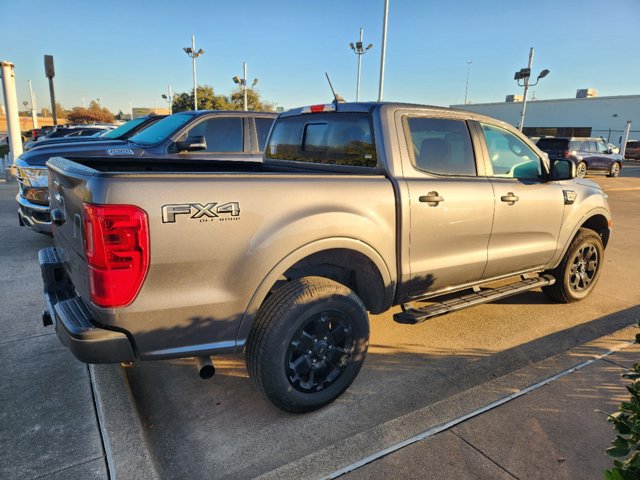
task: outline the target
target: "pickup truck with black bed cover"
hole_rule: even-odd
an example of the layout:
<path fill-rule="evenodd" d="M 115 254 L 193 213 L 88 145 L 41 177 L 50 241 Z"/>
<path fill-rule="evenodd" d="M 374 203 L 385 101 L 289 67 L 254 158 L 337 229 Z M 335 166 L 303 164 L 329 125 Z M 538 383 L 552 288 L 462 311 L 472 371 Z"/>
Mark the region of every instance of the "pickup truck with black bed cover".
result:
<path fill-rule="evenodd" d="M 367 353 L 369 333 L 368 313 L 377 314 L 399 305 L 394 321 L 414 325 L 433 317 L 537 288 L 553 300 L 566 303 L 584 299 L 597 284 L 612 223 L 606 196 L 595 182 L 575 178 L 575 164 L 562 158 L 550 165 L 548 157 L 512 126 L 479 114 L 436 107 L 391 103 L 337 103 L 295 109 L 279 115 L 271 130 L 263 163 L 149 160 L 134 163 L 110 158 L 52 158 L 48 163 L 55 246 L 39 252 L 46 297 L 45 325 L 54 323 L 59 338 L 82 362 L 108 363 L 194 357 L 203 378 L 214 374 L 210 355 L 245 351 L 249 374 L 259 391 L 281 410 L 306 413 L 339 398 L 357 376 Z"/>
<path fill-rule="evenodd" d="M 123 158 L 135 164 L 142 158 L 153 159 L 171 158 L 175 161 L 207 159 L 261 161 L 264 144 L 276 114 L 266 112 L 212 111 L 203 110 L 178 113 L 167 117 L 151 117 L 144 123 L 145 127 L 134 135 L 73 143 L 53 144 L 35 147 L 19 156 L 15 161 L 19 191 L 17 196 L 19 224 L 39 233 L 51 234 L 48 181 L 46 163 L 50 157 L 62 156 L 66 158 L 85 157 L 107 157 L 113 159 Z"/>

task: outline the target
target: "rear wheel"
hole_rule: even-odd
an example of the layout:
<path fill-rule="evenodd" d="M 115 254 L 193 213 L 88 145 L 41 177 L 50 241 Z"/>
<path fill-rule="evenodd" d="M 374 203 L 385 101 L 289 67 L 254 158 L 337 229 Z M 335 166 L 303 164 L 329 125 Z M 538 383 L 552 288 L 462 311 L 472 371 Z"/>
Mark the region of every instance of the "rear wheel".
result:
<path fill-rule="evenodd" d="M 586 163 L 582 162 L 581 162 L 577 164 L 576 172 L 576 176 L 580 178 L 584 178 L 586 175 L 587 171 L 587 167 Z"/>
<path fill-rule="evenodd" d="M 595 286 L 599 278 L 601 269 L 604 259 L 604 247 L 600 236 L 592 230 L 581 228 L 571 243 L 559 266 L 555 269 L 549 272 L 556 280 L 555 284 L 542 289 L 545 294 L 553 300 L 563 303 L 568 303 L 582 300 L 588 296 Z"/>
<path fill-rule="evenodd" d="M 609 172 L 607 176 L 610 177 L 618 177 L 620 173 L 620 165 L 618 162 L 614 162 L 611 167 Z"/>
<path fill-rule="evenodd" d="M 368 347 L 369 327 L 367 312 L 359 297 L 349 289 L 334 281 L 319 277 L 306 277 L 292 281 L 275 292 L 261 307 L 247 343 L 246 359 L 250 376 L 257 387 L 275 406 L 287 412 L 298 413 L 313 411 L 333 401 L 345 391 L 356 377 L 364 361 Z"/>

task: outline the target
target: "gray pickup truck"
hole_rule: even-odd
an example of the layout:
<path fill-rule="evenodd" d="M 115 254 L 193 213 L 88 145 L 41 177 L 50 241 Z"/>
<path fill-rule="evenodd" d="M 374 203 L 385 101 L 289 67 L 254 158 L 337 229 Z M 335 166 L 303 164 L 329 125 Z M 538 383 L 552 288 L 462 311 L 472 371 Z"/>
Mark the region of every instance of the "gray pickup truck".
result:
<path fill-rule="evenodd" d="M 271 131 L 263 163 L 188 161 L 165 163 L 94 158 L 76 159 L 53 158 L 48 162 L 55 247 L 39 252 L 48 308 L 43 315 L 44 324 L 54 323 L 59 339 L 82 361 L 92 363 L 127 362 L 194 356 L 202 377 L 212 376 L 211 355 L 245 351 L 249 375 L 259 390 L 278 407 L 289 412 L 311 411 L 330 403 L 345 391 L 358 374 L 367 353 L 369 332 L 368 313 L 378 314 L 398 305 L 395 321 L 413 325 L 439 315 L 540 287 L 553 301 L 570 302 L 586 298 L 598 281 L 612 222 L 605 194 L 594 182 L 575 178 L 575 165 L 562 159 L 550 165 L 547 157 L 510 125 L 478 114 L 435 107 L 388 103 L 343 103 L 300 108 L 279 115 Z"/>

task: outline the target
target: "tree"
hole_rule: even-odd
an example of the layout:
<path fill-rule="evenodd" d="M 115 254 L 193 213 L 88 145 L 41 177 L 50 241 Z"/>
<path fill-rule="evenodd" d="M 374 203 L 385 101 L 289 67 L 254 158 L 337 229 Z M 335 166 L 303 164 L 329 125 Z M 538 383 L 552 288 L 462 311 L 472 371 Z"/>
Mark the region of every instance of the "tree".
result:
<path fill-rule="evenodd" d="M 113 123 L 115 120 L 113 113 L 106 108 L 101 108 L 97 102 L 93 101 L 89 104 L 89 108 L 75 107 L 67 114 L 67 119 L 73 123 L 94 123 L 98 122 L 103 123 Z"/>
<path fill-rule="evenodd" d="M 61 104 L 56 102 L 55 106 L 56 110 L 56 114 L 58 118 L 66 118 L 66 111 L 62 106 Z"/>
<path fill-rule="evenodd" d="M 229 110 L 230 108 L 228 99 L 223 95 L 215 95 L 213 87 L 205 85 L 197 87 L 198 99 L 198 110 Z M 184 111 L 189 111 L 193 110 L 194 102 L 193 89 L 189 92 L 184 92 L 175 95 L 173 101 L 173 112 L 176 113 Z"/>
<path fill-rule="evenodd" d="M 252 88 L 247 88 L 247 104 L 248 110 L 255 111 L 274 111 L 275 109 L 273 104 L 261 100 L 259 92 Z M 240 110 L 244 109 L 244 93 L 241 87 L 239 87 L 232 92 L 230 101 L 233 110 Z"/>

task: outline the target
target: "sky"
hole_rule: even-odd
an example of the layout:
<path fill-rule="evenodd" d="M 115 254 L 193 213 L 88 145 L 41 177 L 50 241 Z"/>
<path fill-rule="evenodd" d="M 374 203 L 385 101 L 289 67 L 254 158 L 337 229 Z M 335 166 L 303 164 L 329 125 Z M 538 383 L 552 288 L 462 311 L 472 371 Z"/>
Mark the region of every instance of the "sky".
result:
<path fill-rule="evenodd" d="M 328 102 L 332 97 L 324 74 L 328 72 L 335 88 L 348 102 L 356 99 L 357 56 L 348 46 L 359 39 L 359 29 L 364 27 L 364 43 L 374 47 L 363 55 L 360 100 L 377 100 L 379 86 L 384 0 L 246 0 L 233 2 L 214 0 L 111 0 L 96 2 L 61 0 L 0 0 L 3 21 L 0 31 L 0 59 L 14 63 L 19 106 L 29 99 L 28 80 L 32 81 L 38 108 L 50 105 L 43 55 L 54 55 L 56 100 L 67 109 L 100 98 L 100 104 L 116 113 L 134 107 L 165 107 L 162 96 L 170 84 L 174 92 L 191 91 L 193 84 L 191 59 L 181 49 L 191 45 L 191 35 L 196 34 L 196 47 L 206 51 L 197 61 L 197 84 L 213 86 L 217 94 L 228 94 L 234 89 L 233 76 L 242 76 L 242 61 L 247 62 L 249 84 L 258 77 L 257 89 L 264 100 L 286 108 Z M 573 98 L 580 88 L 596 88 L 600 96 L 640 94 L 640 0 L 542 0 L 523 2 L 508 0 L 390 0 L 383 100 L 447 106 L 464 103 L 467 72 L 469 67 L 468 100 L 473 103 L 502 102 L 507 94 L 522 94 L 512 75 L 527 65 L 530 48 L 534 46 L 533 77 L 546 67 L 551 73 L 529 92 L 537 99 Z"/>

